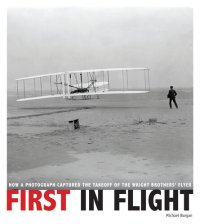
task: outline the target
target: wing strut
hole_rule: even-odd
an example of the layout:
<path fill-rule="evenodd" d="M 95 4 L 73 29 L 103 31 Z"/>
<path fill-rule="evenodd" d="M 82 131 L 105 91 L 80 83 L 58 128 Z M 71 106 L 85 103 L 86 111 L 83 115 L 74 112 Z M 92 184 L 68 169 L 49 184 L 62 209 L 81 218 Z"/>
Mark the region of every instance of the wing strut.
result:
<path fill-rule="evenodd" d="M 122 69 L 122 74 L 123 86 L 123 92 L 124 90 L 124 73 Z"/>
<path fill-rule="evenodd" d="M 18 85 L 18 79 L 17 81 L 17 100 L 19 98 L 19 94 Z"/>
<path fill-rule="evenodd" d="M 36 96 L 36 92 L 35 83 L 35 78 L 33 79 L 34 83 L 34 96 Z"/>
<path fill-rule="evenodd" d="M 149 73 L 149 69 L 147 70 L 148 72 L 148 80 L 149 90 L 150 92 L 150 80 Z"/>
<path fill-rule="evenodd" d="M 109 77 L 109 71 L 107 71 L 108 81 L 108 88 L 110 88 Z"/>
<path fill-rule="evenodd" d="M 144 69 L 144 80 L 145 90 L 146 92 L 146 73 Z"/>
<path fill-rule="evenodd" d="M 126 70 L 127 82 L 127 90 L 128 88 L 128 80 L 129 82 L 128 77 L 128 70 Z"/>
<path fill-rule="evenodd" d="M 23 80 L 23 84 L 24 94 L 24 99 L 25 97 L 25 80 Z"/>

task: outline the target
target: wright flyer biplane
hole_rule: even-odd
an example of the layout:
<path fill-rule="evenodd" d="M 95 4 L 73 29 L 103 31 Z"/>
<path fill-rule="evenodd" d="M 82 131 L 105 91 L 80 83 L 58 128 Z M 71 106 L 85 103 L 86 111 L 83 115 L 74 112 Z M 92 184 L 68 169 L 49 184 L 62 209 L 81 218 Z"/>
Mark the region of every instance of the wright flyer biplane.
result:
<path fill-rule="evenodd" d="M 149 68 L 111 68 L 109 69 L 98 69 L 84 70 L 55 73 L 42 75 L 38 75 L 16 79 L 17 83 L 17 101 L 24 101 L 40 99 L 53 98 L 60 97 L 68 99 L 90 99 L 93 97 L 97 97 L 97 99 L 100 95 L 117 94 L 132 94 L 147 93 L 150 91 L 150 87 Z"/>

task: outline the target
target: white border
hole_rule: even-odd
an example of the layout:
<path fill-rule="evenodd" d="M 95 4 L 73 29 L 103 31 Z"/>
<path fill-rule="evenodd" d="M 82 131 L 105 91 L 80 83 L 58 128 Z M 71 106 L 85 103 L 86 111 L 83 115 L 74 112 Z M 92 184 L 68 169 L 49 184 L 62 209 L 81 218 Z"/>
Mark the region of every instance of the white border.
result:
<path fill-rule="evenodd" d="M 199 136 L 200 112 L 200 71 L 199 67 L 200 61 L 200 47 L 199 43 L 200 37 L 200 14 L 199 1 L 169 0 L 146 1 L 142 0 L 138 1 L 114 0 L 83 1 L 49 0 L 37 0 L 33 1 L 21 0 L 8 0 L 8 1 L 0 3 L 0 50 L 0 61 L 1 81 L 0 79 L 1 86 L 0 90 L 1 102 L 1 122 L 0 120 L 1 128 L 1 168 L 0 201 L 0 211 L 2 223 L 21 223 L 19 224 L 28 223 L 55 223 L 106 223 L 110 222 L 115 223 L 120 223 L 127 222 L 134 223 L 146 221 L 151 223 L 198 223 L 200 219 L 199 205 L 200 199 L 200 180 L 199 175 L 200 165 L 200 140 Z M 31 212 L 33 213 L 6 212 L 6 172 L 6 135 L 7 129 L 6 118 L 7 114 L 6 95 L 6 85 L 5 85 L 7 78 L 6 66 L 7 68 L 6 51 L 7 46 L 6 39 L 6 13 L 7 7 L 65 7 L 68 6 L 72 6 L 79 7 L 83 6 L 88 7 L 116 7 L 139 6 L 162 7 L 192 7 L 194 10 L 194 195 L 192 203 L 194 219 L 182 220 L 184 219 L 166 219 L 163 213 L 159 213 L 145 212 L 134 213 L 125 211 L 117 212 L 112 211 L 98 212 L 80 212 L 79 206 L 78 192 L 73 192 L 73 200 L 70 202 L 72 207 L 69 212 L 55 212 L 47 213 Z M 111 194 L 109 194 L 106 200 L 113 200 Z"/>

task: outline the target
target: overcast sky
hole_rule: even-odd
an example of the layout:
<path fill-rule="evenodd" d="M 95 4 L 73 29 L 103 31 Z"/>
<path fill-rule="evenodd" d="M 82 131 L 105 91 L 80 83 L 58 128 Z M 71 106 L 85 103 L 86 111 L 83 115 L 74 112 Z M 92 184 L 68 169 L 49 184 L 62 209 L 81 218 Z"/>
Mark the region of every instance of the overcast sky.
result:
<path fill-rule="evenodd" d="M 171 85 L 178 87 L 192 87 L 193 81 L 193 67 L 192 48 L 193 40 L 192 9 L 188 8 L 56 8 L 52 9 L 48 8 L 34 9 L 20 8 L 22 9 L 8 9 L 8 90 L 15 89 L 15 79 L 22 77 L 31 76 L 35 74 L 42 74 L 73 70 L 115 67 L 149 67 L 151 70 L 150 74 L 152 87 L 167 87 Z"/>

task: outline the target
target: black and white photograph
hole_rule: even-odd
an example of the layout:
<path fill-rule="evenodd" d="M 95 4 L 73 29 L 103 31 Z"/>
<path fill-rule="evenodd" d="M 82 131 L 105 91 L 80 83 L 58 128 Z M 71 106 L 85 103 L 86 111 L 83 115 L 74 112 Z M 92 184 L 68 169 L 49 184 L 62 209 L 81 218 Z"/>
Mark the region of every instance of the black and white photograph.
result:
<path fill-rule="evenodd" d="M 26 189 L 37 188 L 51 188 L 86 189 L 90 188 L 113 189 L 124 187 L 134 189 L 172 189 L 193 188 L 193 9 L 188 7 L 105 7 L 88 7 L 44 8 L 9 8 L 7 12 L 7 184 L 9 189 L 14 187 L 9 183 L 19 183 L 18 188 Z"/>

